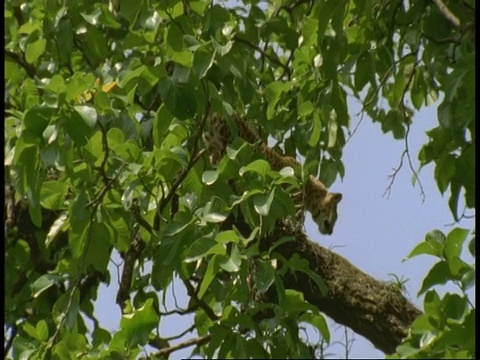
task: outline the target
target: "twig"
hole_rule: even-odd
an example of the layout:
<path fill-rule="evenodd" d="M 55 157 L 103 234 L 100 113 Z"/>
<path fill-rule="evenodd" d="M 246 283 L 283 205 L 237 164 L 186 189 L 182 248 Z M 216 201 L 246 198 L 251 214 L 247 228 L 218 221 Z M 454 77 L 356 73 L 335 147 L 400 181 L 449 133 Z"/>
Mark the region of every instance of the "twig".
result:
<path fill-rule="evenodd" d="M 433 0 L 433 1 L 437 6 L 438 7 L 440 12 L 444 15 L 447 20 L 451 22 L 454 26 L 459 27 L 460 27 L 460 21 L 443 2 L 442 0 Z"/>
<path fill-rule="evenodd" d="M 206 343 L 211 340 L 211 335 L 205 335 L 200 337 L 191 339 L 161 350 L 155 354 L 155 357 L 159 358 L 163 358 L 167 356 L 171 353 L 178 350 L 195 345 L 198 346 L 202 345 Z"/>
<path fill-rule="evenodd" d="M 36 73 L 36 71 L 35 67 L 30 64 L 27 63 L 24 57 L 19 55 L 19 54 L 13 52 L 5 49 L 5 55 L 9 57 L 13 60 L 25 70 L 27 74 L 30 78 L 34 78 Z"/>
<path fill-rule="evenodd" d="M 385 190 L 384 195 L 383 193 L 382 197 L 386 197 L 384 196 L 387 195 L 387 200 L 390 196 L 391 190 L 392 187 L 396 176 L 402 167 L 403 165 L 403 160 L 407 152 L 407 150 L 404 150 L 401 156 L 400 163 L 397 168 L 395 168 L 391 169 L 395 172 L 392 173 L 394 174 L 388 175 L 389 180 L 390 178 L 390 182 L 389 184 Z"/>
<path fill-rule="evenodd" d="M 187 280 L 183 280 L 183 282 L 187 290 L 187 295 L 189 296 L 196 301 L 196 302 L 202 309 L 211 320 L 215 321 L 219 320 L 220 317 L 216 315 L 212 309 L 203 300 L 199 299 L 194 288 L 191 283 Z"/>
<path fill-rule="evenodd" d="M 246 40 L 241 38 L 237 35 L 236 35 L 232 38 L 236 41 L 244 44 L 250 47 L 261 54 L 263 56 L 270 60 L 273 63 L 279 66 L 286 72 L 288 77 L 291 77 L 291 69 L 285 64 L 280 61 L 276 58 L 269 54 L 259 47 L 257 45 L 253 44 Z"/>
<path fill-rule="evenodd" d="M 137 232 L 130 248 L 125 254 L 124 265 L 119 288 L 117 293 L 116 302 L 119 306 L 122 313 L 124 313 L 125 303 L 129 298 L 129 295 L 134 271 L 136 262 L 139 256 L 145 247 L 145 244 L 140 237 L 140 232 Z"/>
<path fill-rule="evenodd" d="M 164 340 L 169 341 L 181 338 L 182 337 L 188 333 L 193 331 L 195 329 L 195 325 L 191 325 L 191 326 L 182 332 L 180 334 L 164 338 Z"/>
<path fill-rule="evenodd" d="M 162 312 L 160 310 L 159 314 L 162 316 L 167 316 L 176 314 L 179 315 L 185 315 L 192 312 L 191 309 L 173 309 L 175 310 L 171 310 Z"/>

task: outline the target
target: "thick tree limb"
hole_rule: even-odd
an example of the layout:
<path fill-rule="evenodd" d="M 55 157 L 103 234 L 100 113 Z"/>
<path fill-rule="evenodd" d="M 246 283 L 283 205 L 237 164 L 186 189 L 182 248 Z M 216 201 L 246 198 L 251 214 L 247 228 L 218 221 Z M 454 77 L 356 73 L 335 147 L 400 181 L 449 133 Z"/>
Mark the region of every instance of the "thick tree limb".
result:
<path fill-rule="evenodd" d="M 328 295 L 323 297 L 316 285 L 308 276 L 302 273 L 288 274 L 284 277 L 285 288 L 290 288 L 302 292 L 306 300 L 338 323 L 346 326 L 369 340 L 377 348 L 387 354 L 392 354 L 407 334 L 409 326 L 422 312 L 415 307 L 398 291 L 384 282 L 377 280 L 366 274 L 339 255 L 309 240 L 304 233 L 294 233 L 296 241 L 282 244 L 275 250 L 283 256 L 288 259 L 295 253 L 309 262 L 310 268 L 323 278 L 329 289 Z M 266 240 L 269 242 L 291 234 L 284 230 L 280 230 Z M 274 301 L 275 293 L 268 293 L 269 301 Z"/>

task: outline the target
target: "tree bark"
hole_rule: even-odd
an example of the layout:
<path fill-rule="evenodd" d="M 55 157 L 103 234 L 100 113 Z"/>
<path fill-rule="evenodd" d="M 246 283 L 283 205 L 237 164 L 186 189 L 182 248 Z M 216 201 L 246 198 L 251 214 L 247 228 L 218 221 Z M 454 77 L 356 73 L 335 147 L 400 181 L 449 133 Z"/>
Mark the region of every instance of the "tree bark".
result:
<path fill-rule="evenodd" d="M 310 269 L 323 278 L 329 290 L 327 296 L 323 296 L 317 286 L 309 276 L 303 273 L 287 274 L 284 278 L 284 287 L 302 292 L 306 300 L 338 323 L 346 326 L 367 339 L 378 349 L 387 354 L 392 354 L 407 334 L 411 323 L 422 313 L 402 295 L 400 291 L 382 281 L 377 280 L 363 272 L 341 256 L 309 240 L 306 235 L 300 232 L 292 233 L 282 229 L 268 237 L 263 245 L 267 245 L 284 236 L 295 235 L 296 241 L 284 243 L 275 249 L 278 253 L 288 259 L 295 253 L 309 262 Z M 269 301 L 274 300 L 272 296 L 274 292 L 268 292 Z"/>

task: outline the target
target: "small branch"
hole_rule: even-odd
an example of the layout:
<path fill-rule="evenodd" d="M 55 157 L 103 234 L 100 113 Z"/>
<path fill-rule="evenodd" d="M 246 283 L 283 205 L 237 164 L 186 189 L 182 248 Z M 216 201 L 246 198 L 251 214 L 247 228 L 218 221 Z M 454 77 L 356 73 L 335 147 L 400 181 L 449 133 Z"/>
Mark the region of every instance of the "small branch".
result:
<path fill-rule="evenodd" d="M 106 183 L 110 180 L 106 174 L 106 164 L 108 160 L 109 156 L 109 150 L 107 133 L 105 128 L 101 123 L 101 121 L 98 121 L 97 123 L 100 129 L 102 136 L 102 147 L 104 152 L 104 156 L 102 162 L 100 166 L 100 171 L 105 183 Z"/>
<path fill-rule="evenodd" d="M 246 40 L 239 37 L 239 36 L 236 35 L 232 38 L 236 41 L 244 44 L 250 47 L 261 54 L 263 56 L 270 60 L 273 63 L 281 67 L 287 75 L 289 77 L 291 77 L 291 71 L 289 67 L 285 64 L 280 61 L 276 58 L 269 54 L 259 47 L 257 45 L 253 44 Z"/>
<path fill-rule="evenodd" d="M 206 314 L 211 320 L 216 321 L 220 319 L 221 318 L 214 313 L 214 312 L 203 300 L 199 299 L 195 290 L 188 280 L 183 280 L 183 282 L 187 290 L 187 295 L 194 299 L 199 306 Z"/>
<path fill-rule="evenodd" d="M 389 198 L 393 184 L 395 180 L 396 176 L 399 172 L 403 165 L 403 160 L 407 152 L 407 150 L 404 150 L 401 156 L 399 167 L 391 169 L 393 170 L 393 174 L 387 176 L 390 180 L 390 182 L 389 184 L 385 190 L 384 195 L 383 193 L 382 197 L 386 197 L 384 196 L 387 195 L 387 199 Z"/>
<path fill-rule="evenodd" d="M 20 55 L 9 50 L 4 50 L 7 57 L 9 57 L 24 69 L 30 78 L 34 78 L 36 73 L 36 71 L 35 67 L 30 64 L 27 63 L 24 57 L 25 56 L 20 56 Z"/>
<path fill-rule="evenodd" d="M 451 22 L 454 26 L 459 27 L 460 27 L 460 21 L 443 2 L 442 0 L 433 0 L 433 1 L 437 6 L 446 19 Z"/>
<path fill-rule="evenodd" d="M 117 172 L 117 174 L 112 178 L 108 178 L 107 177 L 108 181 L 103 187 L 95 198 L 88 203 L 87 204 L 87 208 L 91 206 L 98 205 L 116 180 L 117 180 L 120 175 L 122 171 L 126 166 L 128 164 L 124 163 Z"/>
<path fill-rule="evenodd" d="M 177 315 L 185 315 L 192 312 L 191 309 L 175 309 L 170 311 L 160 312 L 161 317 L 162 316 L 167 316 L 176 314 Z"/>
<path fill-rule="evenodd" d="M 180 173 L 171 188 L 167 196 L 163 198 L 158 208 L 154 220 L 153 230 L 158 230 L 160 225 L 160 214 L 162 213 L 166 206 L 172 199 L 175 195 L 177 189 L 184 180 L 191 169 L 203 154 L 205 150 L 203 149 L 197 152 L 198 146 L 198 141 L 201 136 L 204 127 L 207 119 L 210 113 L 210 102 L 208 102 L 202 119 L 200 125 L 198 132 L 194 141 L 193 148 L 191 153 L 192 155 L 190 159 L 186 169 Z"/>
<path fill-rule="evenodd" d="M 195 325 L 193 325 L 191 326 L 182 332 L 180 334 L 164 338 L 164 340 L 169 341 L 178 339 L 182 337 L 188 333 L 193 331 L 195 329 Z"/>
<path fill-rule="evenodd" d="M 141 253 L 145 247 L 145 243 L 141 240 L 139 231 L 135 237 L 129 250 L 125 253 L 124 265 L 119 288 L 117 293 L 116 302 L 119 306 L 123 315 L 125 303 L 129 298 L 132 280 L 135 267 L 135 264 Z"/>
<path fill-rule="evenodd" d="M 196 345 L 197 346 L 203 345 L 204 344 L 211 340 L 211 335 L 206 335 L 196 338 L 190 339 L 186 341 L 172 346 L 161 350 L 155 354 L 155 357 L 159 358 L 163 358 L 168 356 L 171 353 L 184 348 Z"/>

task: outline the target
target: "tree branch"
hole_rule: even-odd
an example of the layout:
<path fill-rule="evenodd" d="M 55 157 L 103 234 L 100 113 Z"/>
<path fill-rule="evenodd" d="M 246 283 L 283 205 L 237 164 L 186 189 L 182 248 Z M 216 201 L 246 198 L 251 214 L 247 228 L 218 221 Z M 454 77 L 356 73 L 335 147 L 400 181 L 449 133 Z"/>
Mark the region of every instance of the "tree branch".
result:
<path fill-rule="evenodd" d="M 276 250 L 280 255 L 288 259 L 295 253 L 309 262 L 310 268 L 324 280 L 329 290 L 327 296 L 323 296 L 315 284 L 306 274 L 300 273 L 293 274 L 287 273 L 284 278 L 285 288 L 294 289 L 303 293 L 306 300 L 312 304 L 339 324 L 344 325 L 366 338 L 377 348 L 387 354 L 393 354 L 397 347 L 407 335 L 411 324 L 422 312 L 409 302 L 399 290 L 382 281 L 377 280 L 366 274 L 339 255 L 311 241 L 301 232 L 292 233 L 292 231 L 279 227 L 276 233 L 263 240 L 262 246 L 270 246 L 282 236 L 296 236 L 296 241 L 288 242 L 278 246 Z M 268 290 L 267 294 L 268 300 L 272 302 L 276 302 L 276 292 Z"/>
<path fill-rule="evenodd" d="M 442 0 L 433 0 L 433 1 L 437 6 L 442 14 L 444 15 L 447 20 L 451 22 L 454 26 L 459 27 L 460 27 L 460 21 L 451 11 L 445 4 Z"/>
<path fill-rule="evenodd" d="M 167 348 L 165 348 L 156 353 L 154 358 L 162 358 L 166 357 L 171 353 L 178 350 L 195 345 L 200 346 L 198 345 L 202 345 L 206 343 L 210 340 L 211 336 L 209 335 L 205 335 L 200 337 L 191 339 L 185 341 Z"/>
<path fill-rule="evenodd" d="M 10 58 L 24 69 L 30 78 L 34 78 L 36 73 L 36 71 L 35 67 L 30 64 L 28 64 L 24 58 L 18 54 L 9 50 L 4 49 L 4 52 L 6 56 Z"/>
<path fill-rule="evenodd" d="M 236 41 L 244 44 L 250 47 L 261 54 L 263 56 L 268 59 L 273 63 L 281 67 L 287 75 L 289 78 L 291 75 L 291 70 L 287 65 L 283 63 L 279 60 L 266 52 L 262 49 L 256 45 L 251 43 L 247 40 L 243 39 L 237 35 L 236 35 L 232 38 Z"/>

